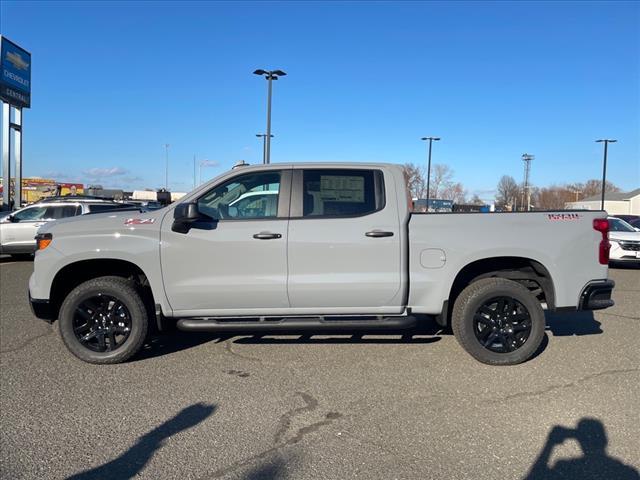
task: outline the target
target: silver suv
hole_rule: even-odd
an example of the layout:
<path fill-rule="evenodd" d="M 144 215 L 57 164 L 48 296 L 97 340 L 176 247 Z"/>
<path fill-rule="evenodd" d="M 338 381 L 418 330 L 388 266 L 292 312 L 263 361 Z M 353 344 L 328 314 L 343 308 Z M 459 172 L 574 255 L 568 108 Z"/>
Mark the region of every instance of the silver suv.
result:
<path fill-rule="evenodd" d="M 88 200 L 62 200 L 56 200 L 36 203 L 0 217 L 0 254 L 24 255 L 33 253 L 36 248 L 35 238 L 38 228 L 48 222 L 64 218 L 90 213 L 94 213 L 130 207 L 131 205 L 96 199 Z"/>

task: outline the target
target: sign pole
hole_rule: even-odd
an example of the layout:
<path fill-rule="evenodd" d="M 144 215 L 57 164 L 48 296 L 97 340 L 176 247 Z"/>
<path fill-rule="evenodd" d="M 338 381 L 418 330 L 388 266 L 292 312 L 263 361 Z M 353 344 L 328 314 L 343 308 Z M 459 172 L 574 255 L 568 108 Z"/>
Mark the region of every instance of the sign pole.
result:
<path fill-rule="evenodd" d="M 22 164 L 22 108 L 14 107 L 14 124 L 12 125 L 14 132 L 14 147 L 15 169 L 14 192 L 14 208 L 17 209 L 22 206 L 22 175 L 23 171 Z"/>
<path fill-rule="evenodd" d="M 11 210 L 10 199 L 11 164 L 10 159 L 10 104 L 2 101 L 2 116 L 3 120 L 2 125 L 2 155 L 3 177 L 2 211 Z"/>

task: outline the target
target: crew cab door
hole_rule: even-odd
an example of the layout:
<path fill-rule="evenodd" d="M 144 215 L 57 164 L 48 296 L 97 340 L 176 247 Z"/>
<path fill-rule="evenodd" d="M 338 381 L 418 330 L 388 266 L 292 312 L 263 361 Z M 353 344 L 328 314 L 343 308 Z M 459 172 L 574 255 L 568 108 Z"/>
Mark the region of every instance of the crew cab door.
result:
<path fill-rule="evenodd" d="M 289 308 L 286 288 L 287 270 L 286 253 L 291 174 L 290 169 L 278 170 L 267 170 L 241 173 L 215 186 L 197 200 L 197 208 L 203 219 L 192 224 L 187 232 L 173 231 L 173 211 L 165 215 L 161 229 L 161 260 L 163 281 L 168 299 L 175 315 L 193 316 L 202 315 L 250 315 L 255 308 L 255 314 L 266 315 L 270 309 Z"/>
<path fill-rule="evenodd" d="M 309 313 L 398 313 L 402 311 L 401 242 L 405 238 L 401 233 L 396 203 L 395 186 L 391 177 L 386 187 L 382 170 L 345 168 L 317 169 L 294 169 L 289 235 L 288 261 L 289 269 L 288 292 L 292 309 L 309 309 Z"/>

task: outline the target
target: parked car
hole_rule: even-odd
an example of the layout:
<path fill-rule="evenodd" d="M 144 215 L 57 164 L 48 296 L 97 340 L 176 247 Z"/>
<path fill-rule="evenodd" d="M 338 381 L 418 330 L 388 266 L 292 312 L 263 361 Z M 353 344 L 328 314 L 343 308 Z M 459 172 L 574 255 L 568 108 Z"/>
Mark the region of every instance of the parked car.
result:
<path fill-rule="evenodd" d="M 622 214 L 620 215 L 615 215 L 612 217 L 618 218 L 626 222 L 637 230 L 640 230 L 640 215 L 630 215 Z"/>
<path fill-rule="evenodd" d="M 621 219 L 616 217 L 609 217 L 609 240 L 611 244 L 610 259 L 610 263 L 640 263 L 640 231 Z"/>
<path fill-rule="evenodd" d="M 545 311 L 588 310 L 610 307 L 613 281 L 608 280 L 609 224 L 604 211 L 490 213 L 411 213 L 402 166 L 386 164 L 333 164 L 277 164 L 242 167 L 229 171 L 159 211 L 85 216 L 47 224 L 41 228 L 29 290 L 31 307 L 38 318 L 57 320 L 62 339 L 69 350 L 83 361 L 102 364 L 124 362 L 141 348 L 152 323 L 162 330 L 171 322 L 183 330 L 243 333 L 343 331 L 410 328 L 432 315 L 442 327 L 450 325 L 460 345 L 479 361 L 495 365 L 519 364 L 534 355 L 544 338 Z M 262 195 L 266 206 L 273 198 L 275 208 L 258 208 L 251 202 L 233 202 Z"/>
<path fill-rule="evenodd" d="M 81 201 L 74 199 L 58 200 L 54 201 L 47 199 L 7 214 L 0 218 L 0 253 L 21 256 L 32 254 L 36 248 L 36 242 L 35 237 L 38 229 L 45 224 L 52 221 L 84 214 L 108 211 L 116 209 L 130 208 L 130 205 L 95 199 L 85 199 Z"/>

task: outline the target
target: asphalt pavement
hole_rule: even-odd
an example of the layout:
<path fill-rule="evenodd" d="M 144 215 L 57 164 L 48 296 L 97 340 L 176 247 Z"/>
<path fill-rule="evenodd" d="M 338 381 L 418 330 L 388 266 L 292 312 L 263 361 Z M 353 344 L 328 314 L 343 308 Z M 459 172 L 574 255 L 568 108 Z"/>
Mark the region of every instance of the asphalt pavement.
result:
<path fill-rule="evenodd" d="M 640 269 L 613 269 L 615 307 L 602 311 L 549 317 L 544 349 L 528 363 L 511 367 L 491 367 L 478 363 L 460 348 L 453 337 L 429 323 L 405 335 L 241 336 L 175 333 L 151 339 L 141 354 L 126 364 L 96 367 L 79 361 L 65 349 L 54 326 L 32 317 L 25 292 L 33 264 L 0 257 L 0 478 L 5 479 L 273 479 L 535 479 L 564 478 L 639 479 L 640 452 Z"/>

